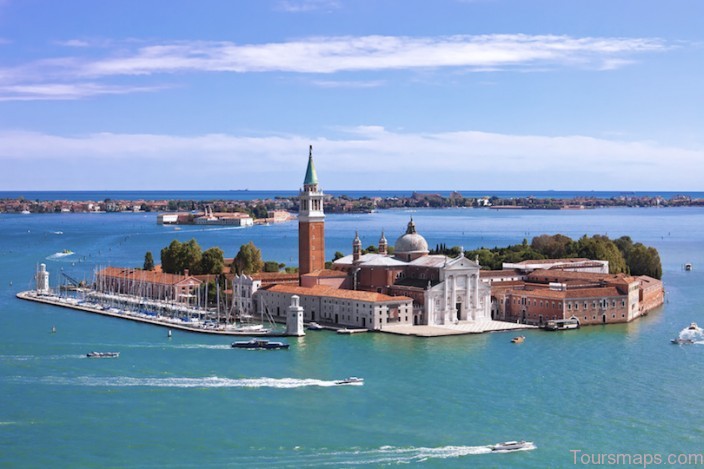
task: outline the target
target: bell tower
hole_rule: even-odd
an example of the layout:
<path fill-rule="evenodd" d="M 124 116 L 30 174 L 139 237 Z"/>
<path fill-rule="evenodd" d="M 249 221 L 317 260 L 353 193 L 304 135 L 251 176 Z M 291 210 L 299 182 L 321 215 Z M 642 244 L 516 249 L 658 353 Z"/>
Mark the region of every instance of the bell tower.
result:
<path fill-rule="evenodd" d="M 310 144 L 308 164 L 302 189 L 299 194 L 299 276 L 325 267 L 324 217 L 323 204 L 324 195 L 318 186 L 318 180 L 312 157 L 312 146 Z"/>

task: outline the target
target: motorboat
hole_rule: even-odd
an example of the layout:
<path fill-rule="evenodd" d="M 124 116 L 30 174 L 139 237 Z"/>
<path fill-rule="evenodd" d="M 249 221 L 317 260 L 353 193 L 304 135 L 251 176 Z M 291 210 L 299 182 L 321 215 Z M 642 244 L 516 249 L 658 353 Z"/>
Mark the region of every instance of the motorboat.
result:
<path fill-rule="evenodd" d="M 671 340 L 671 343 L 679 345 L 687 345 L 696 343 L 691 339 L 687 338 L 677 338 Z"/>
<path fill-rule="evenodd" d="M 692 322 L 688 327 L 687 329 L 690 330 L 695 330 L 695 331 L 699 330 L 699 329 L 698 325 L 694 322 Z"/>
<path fill-rule="evenodd" d="M 360 385 L 364 384 L 364 379 L 362 378 L 352 376 L 341 380 L 334 381 L 336 385 Z"/>
<path fill-rule="evenodd" d="M 307 329 L 310 330 L 322 330 L 325 328 L 319 324 L 315 322 L 311 322 L 307 325 Z"/>
<path fill-rule="evenodd" d="M 545 330 L 553 331 L 558 330 L 564 330 L 577 329 L 580 327 L 580 323 L 578 319 L 574 317 L 568 319 L 550 320 L 544 325 Z"/>
<path fill-rule="evenodd" d="M 275 341 L 271 341 L 260 339 L 254 339 L 247 341 L 237 341 L 231 344 L 231 348 L 258 349 L 289 349 L 289 344 L 281 342 Z"/>
<path fill-rule="evenodd" d="M 525 341 L 525 336 L 518 336 L 511 339 L 512 344 L 513 343 L 517 343 L 515 344 L 522 343 Z"/>
<path fill-rule="evenodd" d="M 493 445 L 489 445 L 492 451 L 513 451 L 523 449 L 529 447 L 533 443 L 522 440 L 520 441 L 509 441 L 497 443 Z"/>
<path fill-rule="evenodd" d="M 119 352 L 97 352 L 93 351 L 95 352 L 90 352 L 86 354 L 87 359 L 88 358 L 118 358 L 119 356 Z"/>

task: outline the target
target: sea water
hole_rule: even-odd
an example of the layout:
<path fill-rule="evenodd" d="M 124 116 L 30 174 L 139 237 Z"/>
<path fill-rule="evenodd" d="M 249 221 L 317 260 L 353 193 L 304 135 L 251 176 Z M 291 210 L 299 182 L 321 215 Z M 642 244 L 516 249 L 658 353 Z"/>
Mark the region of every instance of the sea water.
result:
<path fill-rule="evenodd" d="M 54 286 L 64 274 L 87 281 L 98 266 L 140 266 L 148 249 L 158 261 L 160 249 L 174 240 L 196 239 L 203 248 L 219 245 L 230 258 L 250 239 L 261 248 L 265 259 L 297 265 L 297 224 L 293 223 L 245 228 L 183 226 L 181 230 L 157 225 L 155 213 L 0 215 L 0 466 L 19 467 L 377 467 L 409 463 L 426 467 L 568 467 L 585 455 L 704 454 L 704 345 L 676 346 L 669 341 L 693 321 L 704 325 L 704 208 L 617 208 L 579 211 L 501 211 L 485 209 L 397 210 L 355 215 L 329 215 L 326 219 L 326 249 L 328 259 L 338 250 L 349 254 L 356 229 L 365 245 L 377 244 L 382 228 L 391 244 L 403 233 L 410 216 L 431 247 L 438 243 L 470 249 L 514 244 L 544 233 L 562 233 L 575 238 L 585 234 L 626 235 L 660 250 L 667 293 L 665 305 L 631 324 L 586 327 L 566 332 L 525 331 L 526 343 L 514 345 L 508 333 L 424 339 L 374 333 L 340 336 L 327 331 L 309 331 L 303 339 L 288 338 L 290 350 L 258 351 L 230 349 L 232 339 L 175 331 L 170 339 L 164 328 L 18 300 L 15 293 L 31 288 L 37 263 L 46 263 Z M 493 453 L 486 445 L 520 438 L 535 443 L 525 451 Z M 365 378 L 364 386 L 335 386 L 334 381 L 351 375 Z M 86 352 L 120 351 L 119 359 L 86 359 Z M 695 267 L 690 273 L 682 268 L 688 261 Z M 54 256 L 68 248 L 73 255 Z"/>

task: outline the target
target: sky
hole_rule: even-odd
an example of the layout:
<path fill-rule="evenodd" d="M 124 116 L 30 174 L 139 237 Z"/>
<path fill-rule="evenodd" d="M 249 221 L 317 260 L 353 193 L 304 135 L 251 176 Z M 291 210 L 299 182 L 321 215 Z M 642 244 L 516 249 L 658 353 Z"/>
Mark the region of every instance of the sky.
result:
<path fill-rule="evenodd" d="M 0 190 L 296 190 L 302 183 L 311 144 L 322 190 L 602 190 L 701 191 L 704 172 L 704 1 L 698 0 L 157 0 L 0 0 Z"/>

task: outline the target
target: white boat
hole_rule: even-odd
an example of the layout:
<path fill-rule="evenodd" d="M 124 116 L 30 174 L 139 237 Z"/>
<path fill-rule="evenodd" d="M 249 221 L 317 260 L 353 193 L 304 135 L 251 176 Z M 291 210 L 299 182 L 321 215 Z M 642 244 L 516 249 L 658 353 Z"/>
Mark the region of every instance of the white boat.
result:
<path fill-rule="evenodd" d="M 310 322 L 307 327 L 308 330 L 322 330 L 325 328 L 319 324 L 315 322 Z"/>
<path fill-rule="evenodd" d="M 574 316 L 568 319 L 552 320 L 548 320 L 544 328 L 551 331 L 560 330 L 564 330 L 577 329 L 580 327 L 580 323 L 578 319 Z"/>
<path fill-rule="evenodd" d="M 334 381 L 336 385 L 360 385 L 364 384 L 364 379 L 362 378 L 352 376 L 341 380 Z"/>
<path fill-rule="evenodd" d="M 520 441 L 509 441 L 497 443 L 493 445 L 489 445 L 492 451 L 513 451 L 523 449 L 529 447 L 533 443 L 522 440 Z"/>
<path fill-rule="evenodd" d="M 119 356 L 119 352 L 90 352 L 86 354 L 87 358 L 118 358 Z"/>

